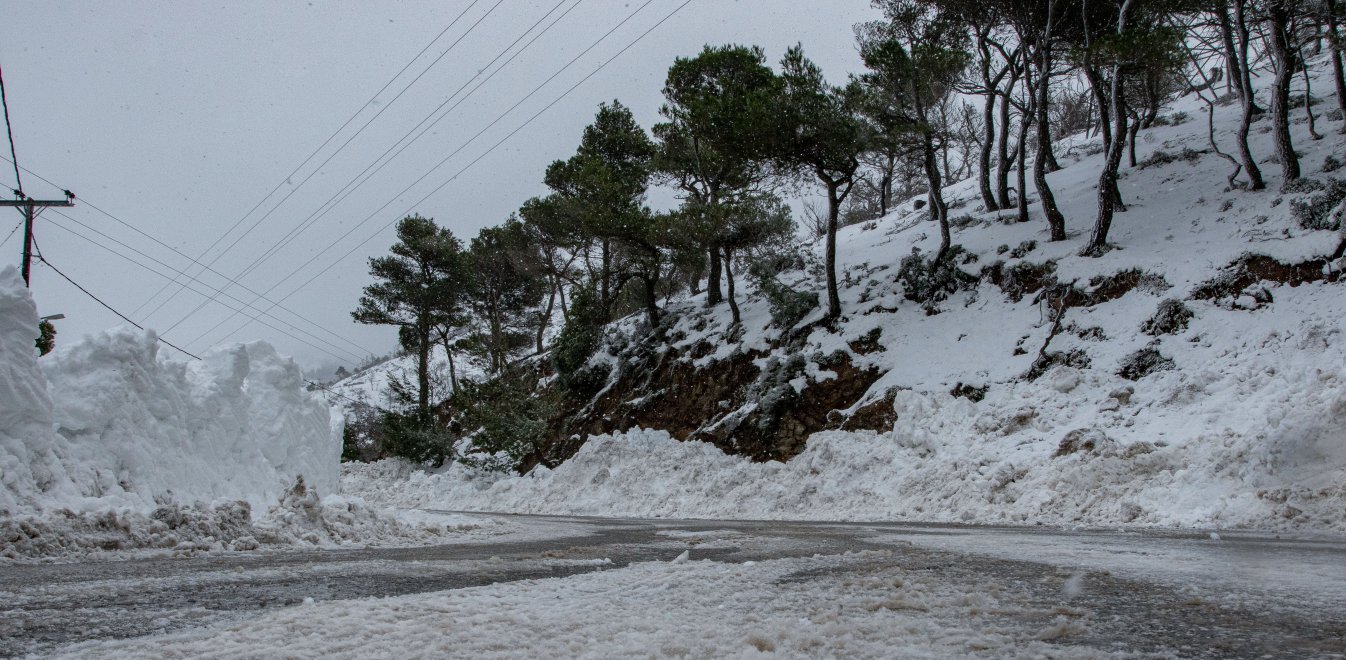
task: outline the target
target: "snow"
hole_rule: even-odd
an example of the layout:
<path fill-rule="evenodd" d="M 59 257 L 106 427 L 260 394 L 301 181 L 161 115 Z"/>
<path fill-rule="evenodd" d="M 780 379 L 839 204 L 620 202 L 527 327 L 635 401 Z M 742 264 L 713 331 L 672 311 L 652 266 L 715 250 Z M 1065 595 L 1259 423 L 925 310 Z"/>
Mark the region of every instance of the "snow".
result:
<path fill-rule="evenodd" d="M 1176 102 L 1168 124 L 1142 130 L 1137 157 L 1204 149 L 1197 159 L 1122 170 L 1122 192 L 1129 210 L 1116 216 L 1111 239 L 1117 248 L 1096 259 L 1077 256 L 1094 213 L 1100 155 L 1088 153 L 1098 138 L 1073 135 L 1055 147 L 1064 167 L 1049 177 L 1068 223 L 1069 241 L 1050 243 L 1035 199 L 1030 223 L 1003 222 L 1012 212 L 982 212 L 974 180 L 947 188 L 953 216 L 970 216 L 970 223 L 954 231 L 954 242 L 978 257 L 969 272 L 1000 259 L 1008 264 L 1055 262 L 1057 279 L 1089 291 L 1091 280 L 1134 269 L 1149 274 L 1148 282 L 1111 301 L 1067 309 L 1049 350 L 1085 352 L 1088 366 L 1057 366 L 1034 381 L 1023 378 L 1052 332 L 1047 309 L 1030 295 L 1016 302 L 990 283 L 953 295 L 932 315 L 904 298 L 895 265 L 916 247 L 928 255 L 938 246 L 938 231 L 906 202 L 882 220 L 841 229 L 837 247 L 844 315 L 835 331 L 819 328 L 801 344 L 780 344 L 765 300 L 748 286 L 739 287 L 743 326 L 733 330 L 726 306 L 707 309 L 699 296 L 668 304 L 671 344 L 684 353 L 708 344 L 695 364 L 709 369 L 738 351 L 763 351 L 759 367 L 772 358 L 805 357 L 806 365 L 790 384 L 806 398 L 812 385 L 834 376 L 824 361 L 837 351 L 882 374 L 860 403 L 892 399 L 897 423 L 876 432 L 819 431 L 789 463 L 752 463 L 698 442 L 678 442 L 657 429 L 591 437 L 576 456 L 553 470 L 538 467 L 525 476 L 495 477 L 456 467 L 435 474 L 373 465 L 344 467 L 343 489 L 385 505 L 535 513 L 710 518 L 826 519 L 1166 527 L 1346 532 L 1346 296 L 1341 283 L 1265 284 L 1273 302 L 1194 299 L 1191 294 L 1245 254 L 1262 254 L 1290 264 L 1331 253 L 1339 234 L 1300 228 L 1288 211 L 1301 193 L 1228 190 L 1227 163 L 1208 151 L 1205 106 L 1189 96 Z M 1319 117 L 1322 140 L 1310 140 L 1302 116 L 1291 125 L 1306 176 L 1322 178 L 1325 158 L 1340 151 L 1342 120 Z M 1141 328 L 1167 300 L 1180 300 L 1195 313 L 1188 326 L 1174 334 L 1151 336 Z M 1129 357 L 1151 348 L 1175 365 L 1132 381 L 1118 375 Z M 1216 141 L 1232 151 L 1238 109 L 1217 105 Z M 1264 159 L 1275 152 L 1264 122 L 1252 134 L 1251 151 Z M 958 384 L 989 387 L 979 403 L 949 395 Z M 861 355 L 848 345 L 878 330 L 880 350 Z M 818 290 L 817 275 L 797 271 L 781 279 Z M 1318 91 L 1329 89 L 1322 59 L 1313 61 Z M 1020 258 L 999 251 L 1029 241 L 1038 245 Z M 1278 167 L 1268 164 L 1263 171 L 1272 189 L 1279 185 Z M 751 400 L 723 419 L 747 413 L 759 402 Z"/>
<path fill-rule="evenodd" d="M 299 367 L 264 343 L 237 345 L 206 353 L 200 362 L 189 364 L 162 359 L 154 333 L 118 327 L 60 347 L 38 361 L 32 338 L 37 324 L 34 304 L 13 267 L 0 272 L 0 316 L 3 320 L 3 372 L 7 395 L 3 398 L 5 481 L 0 507 L 16 513 L 68 508 L 82 512 L 124 507 L 146 513 L 162 502 L 242 500 L 256 507 L 274 504 L 298 476 L 321 493 L 335 493 L 340 446 L 326 405 L 303 390 Z"/>
<path fill-rule="evenodd" d="M 519 657 L 759 657 L 778 653 L 787 657 L 888 657 L 896 652 L 911 658 L 980 657 L 1109 657 L 1105 650 L 1071 644 L 1089 623 L 1055 616 L 1050 609 L 1025 607 L 1014 602 L 1012 585 L 987 584 L 975 592 L 890 563 L 887 551 L 864 552 L 738 564 L 699 560 L 649 562 L 562 578 L 529 580 L 410 596 L 311 603 L 244 619 L 181 632 L 124 640 L 97 641 L 65 647 L 54 657 L 253 657 L 257 656 L 397 658 L 411 656 L 494 658 Z"/>
<path fill-rule="evenodd" d="M 264 343 L 239 344 L 206 352 L 200 362 L 184 363 L 162 358 L 154 333 L 120 327 L 64 344 L 39 360 L 34 344 L 37 325 L 36 306 L 15 268 L 0 270 L 0 501 L 0 558 L 82 556 L 98 551 L 143 549 L 188 554 L 203 550 L 250 550 L 265 546 L 430 543 L 476 530 L 496 530 L 495 522 L 400 514 L 337 494 L 342 421 L 322 400 L 305 390 L 299 366 Z"/>

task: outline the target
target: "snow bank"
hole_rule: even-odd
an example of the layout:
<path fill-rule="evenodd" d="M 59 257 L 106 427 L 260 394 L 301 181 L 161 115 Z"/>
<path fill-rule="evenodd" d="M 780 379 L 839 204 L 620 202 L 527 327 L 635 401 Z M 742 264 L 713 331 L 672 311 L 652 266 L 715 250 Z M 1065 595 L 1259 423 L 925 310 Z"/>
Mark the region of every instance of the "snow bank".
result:
<path fill-rule="evenodd" d="M 121 328 L 97 334 L 61 348 L 38 361 L 34 345 L 37 320 L 34 303 L 13 266 L 0 272 L 0 469 L 4 485 L 0 492 L 0 508 L 16 516 L 65 509 L 83 513 L 122 509 L 146 514 L 168 503 L 243 501 L 257 509 L 276 504 L 299 476 L 320 494 L 336 492 L 340 446 L 339 425 L 332 425 L 327 406 L 304 390 L 299 367 L 262 342 L 209 351 L 200 362 L 187 364 L 161 359 L 154 333 Z"/>
<path fill-rule="evenodd" d="M 805 451 L 787 463 L 754 463 L 701 442 L 679 442 L 660 430 L 591 437 L 575 457 L 551 471 L 541 467 L 526 476 L 491 476 L 457 466 L 435 475 L 387 463 L 344 467 L 343 490 L 386 505 L 527 513 L 753 519 L 880 520 L 1029 524 L 1169 526 L 1346 532 L 1346 360 L 1342 360 L 1346 313 L 1338 284 L 1277 288 L 1277 314 L 1203 308 L 1187 333 L 1164 343 L 1164 350 L 1190 369 L 1158 372 L 1133 383 L 1104 370 L 1057 367 L 1036 381 L 1013 381 L 994 388 L 978 403 L 941 392 L 898 391 L 893 404 L 897 420 L 891 432 L 821 432 L 810 437 Z"/>

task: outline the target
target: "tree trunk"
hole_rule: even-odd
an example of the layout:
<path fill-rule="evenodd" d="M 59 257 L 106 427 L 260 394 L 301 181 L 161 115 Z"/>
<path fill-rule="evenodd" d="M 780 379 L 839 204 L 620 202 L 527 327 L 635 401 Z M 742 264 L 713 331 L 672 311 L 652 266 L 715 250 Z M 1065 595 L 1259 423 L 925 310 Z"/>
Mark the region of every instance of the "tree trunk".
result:
<path fill-rule="evenodd" d="M 1216 4 L 1216 12 L 1220 25 L 1221 37 L 1224 49 L 1224 57 L 1226 65 L 1226 91 L 1232 91 L 1241 99 L 1243 92 L 1242 83 L 1244 78 L 1243 71 L 1239 61 L 1229 14 L 1227 0 L 1219 0 Z M 1212 89 L 1212 94 L 1216 91 Z"/>
<path fill-rule="evenodd" d="M 894 180 L 894 174 L 896 167 L 897 158 L 892 152 L 885 155 L 885 164 L 883 174 L 880 183 L 880 206 L 881 216 L 886 216 L 891 208 L 892 200 L 892 191 Z"/>
<path fill-rule="evenodd" d="M 727 289 L 727 299 L 731 312 L 732 324 L 736 326 L 741 324 L 741 320 L 740 311 L 735 298 L 735 283 L 732 268 L 732 250 L 729 248 L 725 248 L 723 265 Z"/>
<path fill-rule="evenodd" d="M 723 297 L 720 285 L 721 273 L 721 259 L 718 247 L 711 247 L 709 250 L 709 270 L 706 285 L 706 302 L 707 306 L 713 306 L 718 304 L 722 301 Z"/>
<path fill-rule="evenodd" d="M 939 224 L 941 237 L 940 246 L 932 264 L 937 263 L 945 257 L 951 245 L 951 236 L 949 224 L 947 207 L 942 194 L 942 180 L 936 160 L 936 153 L 931 135 L 927 132 L 923 137 L 924 167 L 926 172 L 929 188 L 929 195 L 931 206 L 931 213 Z"/>
<path fill-rule="evenodd" d="M 1272 88 L 1272 101 L 1271 105 L 1273 142 L 1282 167 L 1283 185 L 1301 177 L 1298 157 L 1294 150 L 1289 127 L 1290 106 L 1289 101 L 1290 86 L 1295 66 L 1295 52 L 1289 45 L 1289 11 L 1279 3 L 1273 2 L 1267 4 L 1269 44 L 1275 70 Z"/>
<path fill-rule="evenodd" d="M 980 149 L 978 165 L 978 175 L 979 185 L 984 205 L 987 211 L 998 211 L 1000 207 L 994 195 L 991 185 L 991 158 L 996 136 L 994 117 L 996 95 L 993 90 L 987 90 L 983 114 L 984 128 L 984 138 Z"/>
<path fill-rule="evenodd" d="M 545 308 L 539 320 L 539 326 L 535 338 L 536 350 L 538 354 L 542 353 L 544 349 L 543 342 L 545 331 L 548 326 L 554 310 L 554 304 L 556 299 L 557 289 L 556 280 L 553 278 L 551 283 L 548 300 Z"/>
<path fill-rule="evenodd" d="M 1051 60 L 1046 45 L 1040 45 L 1038 55 L 1036 89 L 1037 98 L 1036 105 L 1037 145 L 1033 169 L 1034 181 L 1050 230 L 1050 241 L 1066 240 L 1064 217 L 1057 207 L 1054 196 L 1047 181 L 1046 176 L 1051 154 L 1051 139 L 1048 120 L 1049 86 Z"/>
<path fill-rule="evenodd" d="M 836 271 L 836 235 L 838 230 L 840 202 L 838 195 L 839 183 L 831 181 L 826 181 L 828 197 L 828 214 L 825 251 L 825 261 L 826 283 L 828 303 L 828 319 L 838 319 L 841 314 L 841 309 Z"/>
<path fill-rule="evenodd" d="M 1017 82 L 1018 74 L 1014 64 L 1010 62 L 1011 70 L 1011 76 L 1001 100 L 999 107 L 999 136 L 997 148 L 996 194 L 999 207 L 1003 209 L 1009 208 L 1011 204 L 1009 196 L 1009 173 L 1010 165 L 1008 141 L 1010 130 L 1011 107 L 1010 96 Z"/>
<path fill-rule="evenodd" d="M 610 291 L 611 261 L 610 243 L 609 239 L 605 238 L 601 242 L 601 258 L 600 301 L 603 310 L 604 320 L 611 320 L 612 292 Z"/>
<path fill-rule="evenodd" d="M 1026 113 L 1021 119 L 1018 138 L 1016 159 L 1017 208 L 1018 214 L 1017 221 L 1022 223 L 1030 220 L 1028 196 L 1026 188 L 1027 184 L 1026 165 L 1026 153 L 1029 125 L 1028 117 Z"/>
<path fill-rule="evenodd" d="M 642 275 L 641 278 L 644 284 L 644 295 L 646 308 L 647 320 L 652 331 L 657 331 L 659 320 L 658 295 L 657 291 L 658 279 L 658 275 Z"/>
<path fill-rule="evenodd" d="M 1325 0 L 1328 14 L 1328 36 L 1330 48 L 1329 53 L 1333 75 L 1333 80 L 1339 108 L 1345 118 L 1346 116 L 1346 72 L 1344 72 L 1342 50 L 1341 37 L 1336 16 L 1336 0 Z M 1343 122 L 1341 132 L 1346 133 L 1346 122 Z"/>
<path fill-rule="evenodd" d="M 1125 145 L 1121 141 L 1128 132 L 1128 117 L 1123 96 L 1124 90 L 1123 71 L 1114 65 L 1108 98 L 1115 124 L 1111 134 L 1117 137 L 1109 145 L 1106 155 L 1106 160 L 1099 179 L 1097 196 L 1098 202 L 1098 210 L 1095 224 L 1089 243 L 1081 252 L 1082 256 L 1100 256 L 1107 251 L 1107 239 L 1119 195 L 1117 182 L 1119 169 Z"/>
<path fill-rule="evenodd" d="M 1249 59 L 1249 52 L 1251 41 L 1250 29 L 1247 22 L 1246 11 L 1247 0 L 1233 0 L 1235 8 L 1235 28 L 1238 39 L 1238 56 L 1241 92 L 1241 96 L 1250 100 L 1251 116 L 1262 114 L 1264 110 L 1256 105 L 1253 95 L 1253 88 L 1251 78 L 1251 63 Z"/>
<path fill-rule="evenodd" d="M 567 323 L 569 322 L 569 311 L 564 288 L 564 281 L 558 279 L 556 284 L 557 288 L 559 302 L 563 316 L 563 321 Z"/>
<path fill-rule="evenodd" d="M 1097 69 L 1092 66 L 1084 66 L 1083 71 L 1092 92 L 1099 114 L 1100 130 L 1103 148 L 1105 153 L 1110 150 L 1113 133 L 1111 125 L 1110 106 L 1107 96 L 1105 82 Z"/>
<path fill-rule="evenodd" d="M 422 322 L 417 324 L 415 328 L 417 343 L 417 382 L 418 386 L 417 401 L 418 412 L 424 420 L 429 418 L 430 406 L 429 355 L 431 345 L 430 328 L 427 323 Z"/>

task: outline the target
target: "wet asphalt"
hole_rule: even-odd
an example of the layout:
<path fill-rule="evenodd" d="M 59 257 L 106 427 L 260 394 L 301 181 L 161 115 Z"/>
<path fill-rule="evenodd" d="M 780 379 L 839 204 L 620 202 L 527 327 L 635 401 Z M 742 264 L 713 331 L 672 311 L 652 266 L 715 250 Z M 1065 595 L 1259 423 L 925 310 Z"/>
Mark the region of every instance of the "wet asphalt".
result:
<path fill-rule="evenodd" d="M 1289 539 L 1268 535 L 1224 535 L 1214 544 L 1206 533 L 1083 531 L 1035 528 L 755 521 L 678 521 L 494 515 L 516 529 L 546 523 L 546 538 L 416 547 L 201 554 L 190 557 L 153 556 L 61 562 L 0 564 L 0 657 L 40 655 L 70 643 L 94 639 L 137 637 L 243 618 L 305 602 L 394 596 L 617 569 L 635 562 L 665 561 L 690 548 L 696 558 L 736 563 L 882 549 L 874 558 L 972 593 L 993 582 L 1017 606 L 1011 614 L 1024 627 L 1049 625 L 1055 617 L 1088 617 L 1089 625 L 1069 642 L 1106 651 L 1126 650 L 1163 657 L 1262 658 L 1346 657 L 1346 589 L 1338 590 L 1337 580 L 1346 585 L 1346 541 L 1338 539 Z M 796 575 L 789 579 L 845 578 L 851 566 L 827 575 Z M 735 542 L 701 542 L 731 530 Z M 1073 576 L 1076 589 L 1062 587 Z"/>

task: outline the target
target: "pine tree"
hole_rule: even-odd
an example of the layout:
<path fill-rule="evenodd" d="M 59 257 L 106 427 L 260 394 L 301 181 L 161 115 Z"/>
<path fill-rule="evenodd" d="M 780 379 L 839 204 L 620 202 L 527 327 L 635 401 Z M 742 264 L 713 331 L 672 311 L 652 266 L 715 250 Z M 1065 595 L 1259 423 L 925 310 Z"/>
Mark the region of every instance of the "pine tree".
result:
<path fill-rule="evenodd" d="M 392 255 L 369 259 L 369 268 L 376 282 L 367 286 L 352 316 L 357 323 L 398 326 L 401 347 L 417 356 L 416 414 L 423 422 L 431 418 L 431 388 L 429 370 L 429 358 L 434 328 L 446 319 L 461 313 L 465 293 L 470 284 L 470 272 L 466 267 L 461 244 L 448 229 L 437 227 L 433 220 L 413 214 L 400 221 L 396 229 L 398 240 L 391 248 Z"/>
<path fill-rule="evenodd" d="M 862 93 L 857 86 L 849 92 L 826 83 L 820 68 L 805 56 L 801 46 L 797 45 L 788 50 L 781 64 L 783 87 L 781 102 L 783 113 L 788 119 L 782 127 L 778 141 L 779 159 L 789 170 L 802 170 L 817 178 L 826 190 L 828 210 L 825 238 L 825 272 L 829 319 L 837 319 L 841 314 L 836 272 L 836 238 L 841 207 L 854 187 L 860 164 L 859 156 L 870 147 L 870 133 L 858 113 Z"/>

